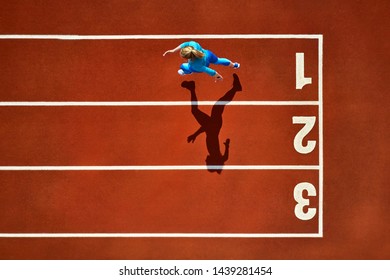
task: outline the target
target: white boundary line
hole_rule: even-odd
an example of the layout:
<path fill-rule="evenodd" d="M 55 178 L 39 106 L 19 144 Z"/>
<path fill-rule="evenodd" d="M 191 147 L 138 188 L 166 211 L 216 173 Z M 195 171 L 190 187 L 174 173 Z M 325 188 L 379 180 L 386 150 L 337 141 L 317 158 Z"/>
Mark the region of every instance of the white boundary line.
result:
<path fill-rule="evenodd" d="M 0 102 L 0 107 L 45 107 L 52 107 L 56 106 L 60 107 L 81 106 L 143 106 L 141 107 L 150 106 L 179 106 L 202 105 L 211 105 L 209 106 L 218 105 L 241 106 L 318 106 L 320 102 L 316 101 L 230 101 L 232 102 L 224 101 L 200 101 L 196 102 L 186 101 L 122 101 L 112 102 L 90 101 L 75 102 L 65 101 L 61 102 L 59 101 L 53 102 L 41 101 L 22 101 L 20 102 L 16 101 L 14 102 Z"/>
<path fill-rule="evenodd" d="M 319 233 L 299 234 L 211 234 L 175 233 L 168 234 L 164 233 L 159 234 L 155 233 L 124 234 L 112 233 L 97 233 L 93 234 L 83 233 L 44 233 L 38 234 L 20 233 L 16 234 L 12 233 L 1 233 L 0 237 L 25 237 L 29 238 L 38 237 L 42 238 L 47 237 L 52 237 L 56 238 L 63 237 L 77 238 L 94 237 L 170 237 L 175 238 L 179 237 L 228 238 L 251 238 L 300 237 L 323 237 L 323 136 L 323 99 L 323 35 L 313 34 L 233 34 L 183 35 L 38 35 L 0 35 L 0 39 L 25 39 L 48 40 L 123 40 L 146 39 L 318 39 L 318 73 L 319 101 L 251 101 L 231 102 L 230 105 L 313 105 L 319 106 L 319 166 L 223 166 L 223 169 L 230 170 L 246 170 L 250 167 L 254 170 L 319 170 L 319 209 L 318 213 L 319 219 Z M 0 106 L 162 106 L 181 106 L 190 105 L 192 102 L 170 101 L 167 102 L 145 101 L 143 102 L 0 102 Z M 31 170 L 81 170 L 78 168 L 91 168 L 87 170 L 158 170 L 153 166 L 110 166 L 107 168 L 118 168 L 116 169 L 100 169 L 108 167 L 100 166 L 61 166 L 0 166 L 0 171 Z M 207 166 L 180 166 L 185 170 L 200 170 L 207 169 Z M 208 101 L 198 102 L 199 105 L 214 105 L 215 102 Z M 171 170 L 172 166 L 165 166 L 166 170 Z M 131 169 L 133 168 L 147 168 L 145 169 Z"/>
<path fill-rule="evenodd" d="M 319 95 L 318 93 L 319 105 L 318 109 L 319 125 L 319 168 L 320 166 L 319 173 L 319 194 L 318 227 L 318 231 L 322 238 L 323 236 L 323 182 L 324 178 L 323 173 L 324 168 L 323 149 L 323 36 L 321 35 L 318 39 L 318 87 Z"/>
<path fill-rule="evenodd" d="M 318 39 L 323 35 L 313 34 L 245 34 L 209 34 L 175 35 L 58 35 L 22 34 L 3 34 L 5 35 L 0 35 L 0 39 L 24 39 L 47 40 L 116 40 L 157 39 L 161 40 L 178 39 Z"/>
<path fill-rule="evenodd" d="M 161 165 L 143 166 L 138 165 L 136 166 L 0 166 L 0 171 L 156 171 L 179 170 L 205 170 L 209 169 L 216 170 L 320 170 L 320 166 L 316 165 L 231 165 L 221 166 L 215 165 L 211 166 L 201 165 Z"/>
<path fill-rule="evenodd" d="M 308 233 L 304 234 L 294 233 L 277 233 L 257 234 L 235 233 L 207 233 L 209 234 L 201 233 L 19 233 L 1 233 L 0 238 L 87 238 L 146 238 L 144 237 L 151 238 L 276 238 L 296 238 L 309 237 L 313 238 L 318 237 L 322 237 L 317 233 Z"/>

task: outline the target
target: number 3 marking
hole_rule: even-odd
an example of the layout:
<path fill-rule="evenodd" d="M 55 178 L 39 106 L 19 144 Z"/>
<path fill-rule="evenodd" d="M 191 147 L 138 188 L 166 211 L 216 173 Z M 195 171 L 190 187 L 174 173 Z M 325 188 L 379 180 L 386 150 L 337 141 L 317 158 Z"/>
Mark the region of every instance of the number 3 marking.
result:
<path fill-rule="evenodd" d="M 294 189 L 294 198 L 297 203 L 295 207 L 295 214 L 298 219 L 306 221 L 312 219 L 316 214 L 316 208 L 308 208 L 307 212 L 304 212 L 304 207 L 309 205 L 310 204 L 310 200 L 306 198 L 303 198 L 303 191 L 307 191 L 309 197 L 310 196 L 316 196 L 316 191 L 315 187 L 311 184 L 307 182 L 304 182 L 297 184 Z"/>

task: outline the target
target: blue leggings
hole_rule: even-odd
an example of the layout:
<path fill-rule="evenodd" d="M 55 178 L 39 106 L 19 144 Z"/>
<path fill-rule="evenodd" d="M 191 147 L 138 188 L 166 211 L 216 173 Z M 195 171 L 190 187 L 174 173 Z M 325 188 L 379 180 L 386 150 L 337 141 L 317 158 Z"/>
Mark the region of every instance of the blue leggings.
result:
<path fill-rule="evenodd" d="M 225 58 L 218 58 L 215 54 L 208 50 L 205 50 L 206 60 L 206 67 L 207 67 L 211 64 L 219 65 L 228 66 L 230 65 L 231 61 Z M 183 70 L 185 74 L 190 74 L 194 72 L 199 72 L 192 69 L 189 63 L 183 63 L 180 68 L 181 69 Z"/>

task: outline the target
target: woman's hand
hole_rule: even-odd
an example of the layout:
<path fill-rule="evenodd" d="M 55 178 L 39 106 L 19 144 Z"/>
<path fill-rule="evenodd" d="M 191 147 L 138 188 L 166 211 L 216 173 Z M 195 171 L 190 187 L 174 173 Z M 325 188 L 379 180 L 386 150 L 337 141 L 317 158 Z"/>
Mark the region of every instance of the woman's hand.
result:
<path fill-rule="evenodd" d="M 223 79 L 223 78 L 220 74 L 216 72 L 215 76 L 214 74 L 215 82 L 222 81 Z"/>
<path fill-rule="evenodd" d="M 164 56 L 169 53 L 174 53 L 174 52 L 173 48 L 172 50 L 168 50 L 162 55 Z"/>

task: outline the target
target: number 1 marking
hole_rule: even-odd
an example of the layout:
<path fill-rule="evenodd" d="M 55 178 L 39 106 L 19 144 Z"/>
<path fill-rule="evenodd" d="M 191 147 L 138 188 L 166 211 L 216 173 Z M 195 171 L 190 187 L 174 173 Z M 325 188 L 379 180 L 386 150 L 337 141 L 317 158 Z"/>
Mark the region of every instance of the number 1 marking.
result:
<path fill-rule="evenodd" d="M 312 82 L 312 78 L 304 76 L 304 53 L 296 53 L 296 89 L 302 89 L 305 85 L 313 83 Z"/>

